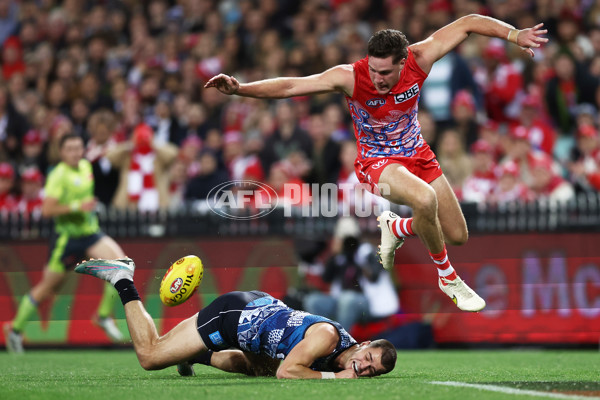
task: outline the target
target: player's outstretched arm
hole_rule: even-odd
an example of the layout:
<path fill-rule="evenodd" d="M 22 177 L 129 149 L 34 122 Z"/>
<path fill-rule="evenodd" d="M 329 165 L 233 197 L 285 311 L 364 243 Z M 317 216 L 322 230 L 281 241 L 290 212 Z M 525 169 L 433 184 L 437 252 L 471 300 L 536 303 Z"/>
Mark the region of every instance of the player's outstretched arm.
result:
<path fill-rule="evenodd" d="M 331 68 L 321 73 L 305 77 L 284 77 L 264 80 L 248 83 L 240 83 L 235 77 L 223 74 L 216 75 L 205 84 L 204 88 L 215 88 L 221 92 L 228 95 L 234 94 L 247 97 L 262 98 L 284 98 L 333 92 L 337 91 L 348 94 L 352 94 L 354 79 L 353 68 L 349 65 L 340 65 Z"/>
<path fill-rule="evenodd" d="M 304 339 L 297 344 L 283 361 L 279 367 L 276 374 L 278 379 L 284 378 L 289 379 L 320 379 L 325 378 L 321 372 L 310 369 L 310 366 L 319 358 L 331 354 L 334 350 L 339 340 L 339 335 L 336 329 L 331 325 L 327 323 L 319 323 L 312 326 Z M 335 378 L 358 378 L 353 370 L 347 370 L 335 373 Z M 326 374 L 332 374 L 331 372 Z"/>
<path fill-rule="evenodd" d="M 431 68 L 432 64 L 456 47 L 472 33 L 476 33 L 481 35 L 500 38 L 517 44 L 528 54 L 533 57 L 534 53 L 532 49 L 538 47 L 547 42 L 547 38 L 543 37 L 547 32 L 541 23 L 529 28 L 520 30 L 516 29 L 511 25 L 497 19 L 476 14 L 469 14 L 439 29 L 426 39 L 410 46 L 420 66 L 428 73 Z"/>

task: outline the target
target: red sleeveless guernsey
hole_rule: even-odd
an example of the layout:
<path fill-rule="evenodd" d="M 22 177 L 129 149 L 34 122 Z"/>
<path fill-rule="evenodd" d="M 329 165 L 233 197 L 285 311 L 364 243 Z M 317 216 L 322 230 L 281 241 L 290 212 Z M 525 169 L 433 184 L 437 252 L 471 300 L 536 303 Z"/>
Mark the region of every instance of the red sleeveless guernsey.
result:
<path fill-rule="evenodd" d="M 420 134 L 420 125 L 417 119 L 418 105 L 422 84 L 428 76 L 417 64 L 412 52 L 409 47 L 406 62 L 397 84 L 385 95 L 380 95 L 376 90 L 369 76 L 368 56 L 352 64 L 355 72 L 355 82 L 353 96 L 346 98 L 353 122 L 357 143 L 358 154 L 355 164 L 358 178 L 363 182 L 377 184 L 381 172 L 388 163 L 399 163 L 405 165 L 409 170 L 429 183 L 434 179 L 441 175 L 441 171 L 433 153 Z M 422 169 L 430 171 L 420 171 Z"/>

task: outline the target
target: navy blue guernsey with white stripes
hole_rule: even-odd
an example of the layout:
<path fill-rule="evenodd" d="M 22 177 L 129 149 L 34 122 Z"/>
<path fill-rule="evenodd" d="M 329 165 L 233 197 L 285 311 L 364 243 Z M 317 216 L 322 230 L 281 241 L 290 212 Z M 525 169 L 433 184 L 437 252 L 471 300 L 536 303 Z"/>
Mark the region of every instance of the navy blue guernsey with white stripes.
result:
<path fill-rule="evenodd" d="M 311 365 L 311 369 L 321 371 L 336 371 L 331 362 L 343 351 L 356 344 L 356 340 L 338 323 L 327 318 L 292 309 L 281 301 L 269 295 L 266 295 L 247 304 L 240 316 L 237 333 L 237 338 L 241 349 L 248 352 L 265 354 L 273 358 L 284 359 L 289 353 L 304 337 L 306 330 L 315 323 L 328 323 L 335 327 L 339 334 L 340 338 L 334 351 L 327 356 L 318 359 Z"/>

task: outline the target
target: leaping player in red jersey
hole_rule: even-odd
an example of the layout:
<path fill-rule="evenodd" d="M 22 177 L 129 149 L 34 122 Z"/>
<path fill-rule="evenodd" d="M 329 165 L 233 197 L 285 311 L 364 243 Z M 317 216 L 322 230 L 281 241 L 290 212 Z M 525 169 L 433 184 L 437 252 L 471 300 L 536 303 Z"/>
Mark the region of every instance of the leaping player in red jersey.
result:
<path fill-rule="evenodd" d="M 340 91 L 345 95 L 354 124 L 358 153 L 355 163 L 356 173 L 361 182 L 372 185 L 375 191 L 393 203 L 404 204 L 412 208 L 413 218 L 402 218 L 387 210 L 379 216 L 381 231 L 380 260 L 386 269 L 392 268 L 396 249 L 402 245 L 406 237 L 418 236 L 427 248 L 438 270 L 440 289 L 453 300 L 460 310 L 479 312 L 485 307 L 485 301 L 458 277 L 448 258 L 445 243 L 462 246 L 468 239 L 467 226 L 458 201 L 441 170 L 434 154 L 421 135 L 417 115 L 420 90 L 433 64 L 461 43 L 472 33 L 505 39 L 516 44 L 533 57 L 533 50 L 549 40 L 541 36 L 547 33 L 542 23 L 527 29 L 519 30 L 508 24 L 493 18 L 474 14 L 462 17 L 438 30 L 425 40 L 410 45 L 402 32 L 388 29 L 377 32 L 369 39 L 368 56 L 352 64 L 338 65 L 318 74 L 305 77 L 283 77 L 242 84 L 234 77 L 222 74 L 213 77 L 206 83 L 205 88 L 214 87 L 224 94 L 260 98 L 285 98 Z"/>

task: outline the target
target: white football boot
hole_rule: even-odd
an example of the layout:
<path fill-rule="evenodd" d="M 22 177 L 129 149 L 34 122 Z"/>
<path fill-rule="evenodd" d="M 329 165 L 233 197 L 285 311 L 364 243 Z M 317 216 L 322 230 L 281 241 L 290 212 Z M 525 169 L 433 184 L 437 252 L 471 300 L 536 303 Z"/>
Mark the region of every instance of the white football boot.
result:
<path fill-rule="evenodd" d="M 459 309 L 464 311 L 477 312 L 482 310 L 486 305 L 485 301 L 466 284 L 458 275 L 457 278 L 453 280 L 449 280 L 443 277 L 439 277 L 438 282 L 440 289 L 449 297 L 450 297 Z"/>
<path fill-rule="evenodd" d="M 135 264 L 133 260 L 129 258 L 124 258 L 122 259 L 113 260 L 97 259 L 92 259 L 82 262 L 75 267 L 75 272 L 94 276 L 109 282 L 114 285 L 117 282 L 122 279 L 128 279 L 133 281 L 133 277 L 135 268 Z"/>
<path fill-rule="evenodd" d="M 24 353 L 23 342 L 23 335 L 14 331 L 10 323 L 6 323 L 3 328 L 5 338 L 6 350 L 10 353 L 20 354 Z"/>
<path fill-rule="evenodd" d="M 377 254 L 380 262 L 387 271 L 393 268 L 394 264 L 395 251 L 401 247 L 404 243 L 404 238 L 398 238 L 393 232 L 391 224 L 395 223 L 398 218 L 400 218 L 397 214 L 386 210 L 377 218 L 381 232 L 381 242 Z"/>
<path fill-rule="evenodd" d="M 114 342 L 124 342 L 124 336 L 115 323 L 114 319 L 111 317 L 102 317 L 96 316 L 93 321 L 97 326 L 101 328 L 110 339 Z"/>

